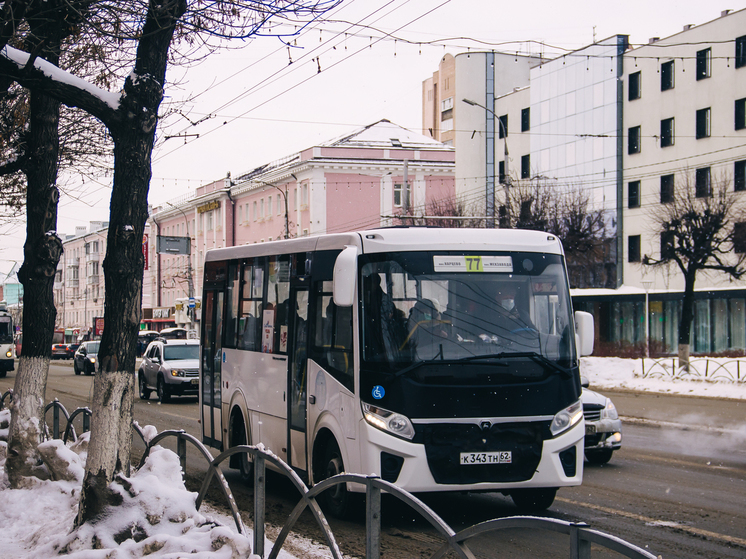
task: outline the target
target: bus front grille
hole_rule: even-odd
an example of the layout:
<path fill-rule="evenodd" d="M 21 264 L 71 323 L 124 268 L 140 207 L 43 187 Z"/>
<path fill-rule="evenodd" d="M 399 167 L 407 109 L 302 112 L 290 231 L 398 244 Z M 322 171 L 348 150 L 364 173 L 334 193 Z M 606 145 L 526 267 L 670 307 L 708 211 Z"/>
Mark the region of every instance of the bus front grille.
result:
<path fill-rule="evenodd" d="M 428 464 L 433 477 L 438 484 L 468 484 L 484 482 L 515 482 L 524 481 L 532 478 L 541 459 L 543 445 L 543 441 L 548 435 L 548 421 L 534 423 L 511 423 L 480 426 L 475 424 L 433 424 L 417 426 L 425 446 Z M 461 453 L 487 453 L 490 452 L 510 452 L 510 461 L 497 464 L 461 464 Z"/>

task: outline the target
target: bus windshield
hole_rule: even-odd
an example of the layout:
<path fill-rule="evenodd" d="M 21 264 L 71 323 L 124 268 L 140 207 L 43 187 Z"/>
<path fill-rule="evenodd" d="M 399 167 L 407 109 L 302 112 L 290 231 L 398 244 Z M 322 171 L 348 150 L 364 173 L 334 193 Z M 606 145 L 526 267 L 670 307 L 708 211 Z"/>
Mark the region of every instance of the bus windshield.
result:
<path fill-rule="evenodd" d="M 484 253 L 400 252 L 361 256 L 362 304 L 361 314 L 362 366 L 369 370 L 379 370 L 396 373 L 420 364 L 451 366 L 458 362 L 490 364 L 526 359 L 560 371 L 576 363 L 569 294 L 562 256 L 554 254 L 515 252 Z"/>

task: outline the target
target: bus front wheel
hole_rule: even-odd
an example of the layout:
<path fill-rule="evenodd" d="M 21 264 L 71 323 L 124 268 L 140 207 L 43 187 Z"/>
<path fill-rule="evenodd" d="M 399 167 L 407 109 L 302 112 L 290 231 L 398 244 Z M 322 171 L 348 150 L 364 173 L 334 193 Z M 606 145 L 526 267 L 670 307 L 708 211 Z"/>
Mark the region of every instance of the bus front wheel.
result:
<path fill-rule="evenodd" d="M 347 490 L 346 483 L 340 483 L 329 488 L 321 494 L 322 500 L 322 507 L 328 511 L 328 513 L 337 518 L 343 518 L 349 511 L 351 496 Z M 332 440 L 328 443 L 325 451 L 323 465 L 323 479 L 327 479 L 336 475 L 344 473 L 344 466 L 340 450 L 336 442 Z"/>
<path fill-rule="evenodd" d="M 557 488 L 529 488 L 525 489 L 519 489 L 515 490 L 510 493 L 512 499 L 517 508 L 523 511 L 529 512 L 536 511 L 542 511 L 548 509 L 553 503 L 556 494 Z"/>

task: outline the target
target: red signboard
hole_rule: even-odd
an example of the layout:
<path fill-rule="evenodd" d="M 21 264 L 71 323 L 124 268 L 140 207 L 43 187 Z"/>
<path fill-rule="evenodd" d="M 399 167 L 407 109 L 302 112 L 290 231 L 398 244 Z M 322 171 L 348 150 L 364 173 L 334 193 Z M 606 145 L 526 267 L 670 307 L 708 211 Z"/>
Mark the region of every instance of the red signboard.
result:
<path fill-rule="evenodd" d="M 104 318 L 102 317 L 94 317 L 93 322 L 94 320 L 94 335 L 95 337 L 99 337 L 102 335 L 104 327 Z"/>

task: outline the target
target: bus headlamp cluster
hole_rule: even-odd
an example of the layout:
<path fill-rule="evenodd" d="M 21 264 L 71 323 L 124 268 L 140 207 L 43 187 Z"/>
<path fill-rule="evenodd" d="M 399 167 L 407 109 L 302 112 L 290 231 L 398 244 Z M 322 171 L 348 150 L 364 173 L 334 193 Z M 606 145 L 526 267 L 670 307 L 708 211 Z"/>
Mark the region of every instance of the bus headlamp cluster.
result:
<path fill-rule="evenodd" d="M 415 434 L 414 428 L 410 420 L 404 415 L 386 410 L 366 403 L 362 403 L 363 414 L 366 421 L 371 425 L 381 430 L 397 436 L 403 438 L 411 440 Z"/>
<path fill-rule="evenodd" d="M 583 417 L 582 403 L 579 399 L 578 401 L 557 413 L 554 417 L 550 427 L 550 431 L 553 436 L 555 436 L 569 429 L 578 423 Z"/>
<path fill-rule="evenodd" d="M 6 357 L 11 358 L 12 356 L 12 349 L 8 349 L 6 352 Z"/>
<path fill-rule="evenodd" d="M 171 376 L 176 377 L 182 377 L 182 378 L 186 376 L 186 372 L 183 370 L 176 369 L 172 369 L 171 372 Z"/>

